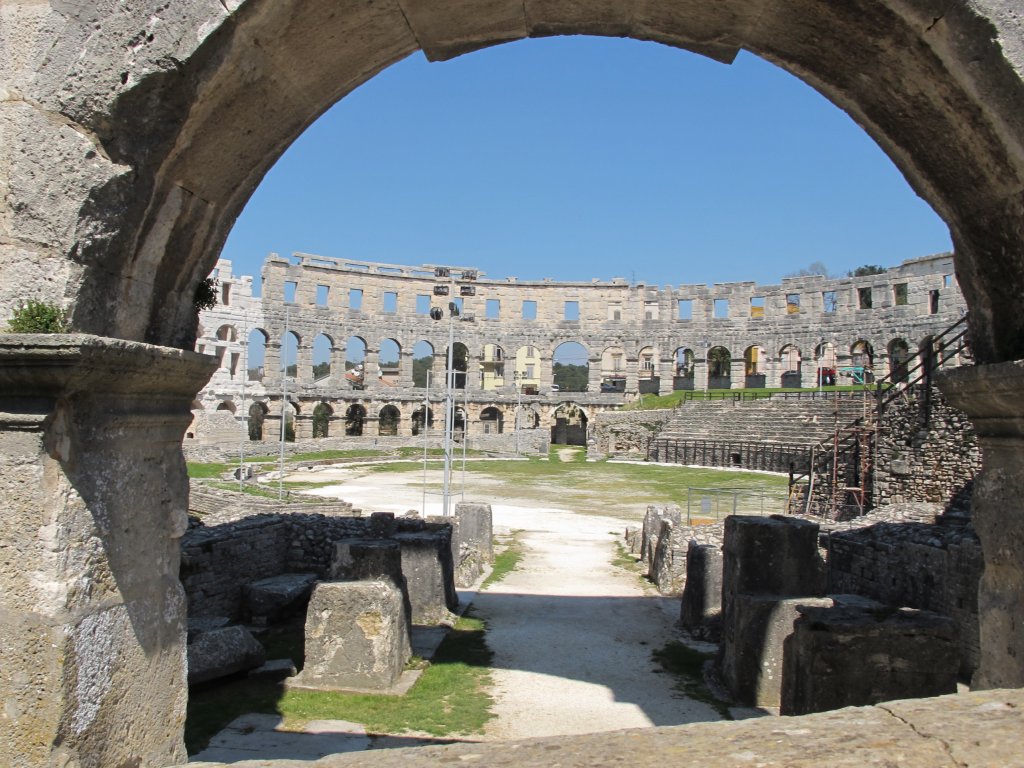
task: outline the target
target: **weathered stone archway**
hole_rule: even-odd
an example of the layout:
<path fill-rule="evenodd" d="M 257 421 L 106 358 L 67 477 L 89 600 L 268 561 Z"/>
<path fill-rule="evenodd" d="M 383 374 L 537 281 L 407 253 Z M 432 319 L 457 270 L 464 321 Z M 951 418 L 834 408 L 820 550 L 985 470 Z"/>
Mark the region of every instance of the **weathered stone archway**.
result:
<path fill-rule="evenodd" d="M 1024 359 L 1024 21 L 1013 1 L 857 0 L 840 3 L 794 0 L 497 0 L 467 11 L 467 4 L 426 0 L 325 0 L 115 4 L 13 0 L 4 4 L 0 161 L 8 204 L 0 240 L 2 314 L 27 293 L 66 304 L 79 331 L 176 347 L 190 347 L 197 328 L 192 298 L 243 205 L 277 156 L 326 108 L 388 65 L 419 49 L 437 61 L 501 42 L 557 34 L 599 34 L 657 41 L 729 61 L 741 47 L 771 60 L 817 88 L 866 129 L 952 229 L 959 280 L 972 311 L 973 353 L 980 364 Z M 41 620 L 32 606 L 4 604 L 19 617 L 9 647 L 14 657 L 29 656 L 45 627 L 81 645 L 114 642 L 125 656 L 146 660 L 145 676 L 181 685 L 183 616 L 173 585 L 177 569 L 176 539 L 187 486 L 176 445 L 187 425 L 189 403 L 210 369 L 193 356 L 92 340 L 36 348 L 22 339 L 4 348 L 7 368 L 23 366 L 25 359 L 62 359 L 62 367 L 39 367 L 35 378 L 3 377 L 7 446 L 39 474 L 4 491 L 11 510 L 44 509 L 88 581 L 112 574 L 94 602 L 75 592 Z M 161 764 L 180 756 L 181 696 L 140 697 L 138 676 L 111 673 L 110 662 L 69 651 L 43 670 L 42 696 L 34 705 L 20 682 L 2 683 L 16 723 L 3 738 L 7 753 L 26 764 L 79 760 L 82 765 Z M 1024 593 L 1024 523 L 1018 510 L 1023 488 L 1016 481 L 979 485 L 975 503 L 990 573 L 983 588 L 983 683 L 993 685 L 1024 684 L 1024 628 L 992 616 Z M 992 397 L 972 412 L 971 372 L 958 376 L 960 405 L 986 422 L 981 441 L 1005 475 L 1021 462 L 1017 396 Z M 161 442 L 148 463 L 136 460 L 134 437 L 104 435 L 99 429 L 112 404 L 97 393 L 112 380 L 127 393 L 116 405 L 128 426 L 159 420 Z M 137 501 L 150 516 L 148 578 L 135 582 L 133 564 L 119 555 L 131 547 L 108 522 L 132 519 Z M 37 537 L 21 551 L 35 553 L 46 578 L 63 585 L 72 578 Z M 997 378 L 1000 392 L 1022 390 L 1020 370 L 1002 365 Z M 66 514 L 67 496 L 52 489 L 66 486 L 87 514 Z M 118 473 L 119 484 L 99 485 L 85 471 Z M 158 481 L 160 496 L 125 490 L 153 488 Z M 128 606 L 121 619 L 110 605 Z M 130 728 L 140 716 L 148 727 Z"/>

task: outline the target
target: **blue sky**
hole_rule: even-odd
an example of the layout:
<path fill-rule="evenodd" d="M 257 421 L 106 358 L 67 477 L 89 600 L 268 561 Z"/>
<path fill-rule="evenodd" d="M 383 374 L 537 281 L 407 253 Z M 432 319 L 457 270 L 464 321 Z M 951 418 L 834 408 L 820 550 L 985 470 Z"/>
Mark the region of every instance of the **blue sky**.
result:
<path fill-rule="evenodd" d="M 298 252 L 406 264 L 439 263 L 478 267 L 490 277 L 559 280 L 623 277 L 656 285 L 754 280 L 765 284 L 818 260 L 837 275 L 866 262 L 892 266 L 907 258 L 951 250 L 947 227 L 913 191 L 873 141 L 846 115 L 800 81 L 768 63 L 744 52 L 731 67 L 659 44 L 600 38 L 547 38 L 503 45 L 433 65 L 417 54 L 385 70 L 328 111 L 297 140 L 267 175 L 235 225 L 222 254 L 235 262 L 235 273 L 256 274 L 266 254 Z"/>

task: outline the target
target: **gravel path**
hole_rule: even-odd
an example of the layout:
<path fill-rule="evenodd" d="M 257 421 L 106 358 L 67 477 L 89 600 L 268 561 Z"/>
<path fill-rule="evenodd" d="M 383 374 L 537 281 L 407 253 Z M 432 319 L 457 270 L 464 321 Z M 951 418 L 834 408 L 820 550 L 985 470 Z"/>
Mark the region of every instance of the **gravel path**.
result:
<path fill-rule="evenodd" d="M 584 733 L 720 719 L 708 705 L 682 697 L 674 688 L 674 680 L 651 659 L 651 652 L 673 639 L 672 625 L 676 618 L 679 602 L 647 593 L 636 575 L 610 564 L 615 554 L 613 532 L 621 528 L 621 520 L 556 510 L 498 506 L 493 508 L 497 531 L 518 530 L 525 555 L 517 570 L 475 598 L 473 611 L 488 622 L 487 642 L 495 653 L 494 671 L 497 718 L 486 729 L 487 740 Z"/>

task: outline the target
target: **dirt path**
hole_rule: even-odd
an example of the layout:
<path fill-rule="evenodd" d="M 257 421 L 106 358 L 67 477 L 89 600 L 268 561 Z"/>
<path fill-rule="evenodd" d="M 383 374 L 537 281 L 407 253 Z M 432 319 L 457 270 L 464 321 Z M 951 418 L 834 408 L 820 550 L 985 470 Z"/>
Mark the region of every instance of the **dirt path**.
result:
<path fill-rule="evenodd" d="M 613 535 L 622 521 L 550 509 L 527 509 L 500 505 L 494 509 L 496 528 L 518 530 L 525 555 L 518 569 L 475 599 L 474 611 L 488 622 L 488 643 L 494 652 L 496 716 L 485 732 L 489 740 L 582 733 L 720 719 L 709 706 L 682 697 L 674 688 L 674 680 L 651 659 L 651 652 L 670 642 L 678 603 L 646 593 L 635 575 L 610 564 L 614 554 Z"/>
<path fill-rule="evenodd" d="M 488 622 L 487 642 L 494 652 L 495 717 L 484 734 L 488 740 L 572 734 L 720 719 L 708 705 L 681 697 L 672 679 L 650 656 L 674 638 L 673 626 L 678 616 L 678 601 L 645 591 L 637 575 L 612 565 L 615 535 L 623 526 L 623 519 L 534 506 L 532 501 L 497 496 L 491 488 L 475 488 L 482 498 L 491 498 L 496 533 L 518 531 L 525 556 L 516 570 L 474 600 L 474 611 Z M 345 499 L 368 512 L 374 510 L 401 512 L 421 506 L 420 472 L 360 477 L 360 471 L 330 470 L 340 485 L 318 491 Z M 429 513 L 439 513 L 439 500 L 428 501 Z M 326 472 L 311 473 L 309 479 L 325 479 Z"/>

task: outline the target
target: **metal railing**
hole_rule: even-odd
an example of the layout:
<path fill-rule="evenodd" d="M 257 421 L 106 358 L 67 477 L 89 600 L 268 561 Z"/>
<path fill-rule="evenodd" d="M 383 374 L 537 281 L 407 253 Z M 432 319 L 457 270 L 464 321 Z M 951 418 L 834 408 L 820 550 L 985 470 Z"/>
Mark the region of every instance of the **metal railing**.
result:
<path fill-rule="evenodd" d="M 651 439 L 647 448 L 647 459 L 651 461 L 689 465 L 729 467 L 777 472 L 790 472 L 796 467 L 806 468 L 810 466 L 810 450 L 808 446 L 747 441 L 728 441 L 697 439 L 666 439 Z"/>

